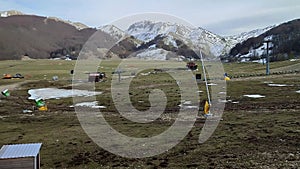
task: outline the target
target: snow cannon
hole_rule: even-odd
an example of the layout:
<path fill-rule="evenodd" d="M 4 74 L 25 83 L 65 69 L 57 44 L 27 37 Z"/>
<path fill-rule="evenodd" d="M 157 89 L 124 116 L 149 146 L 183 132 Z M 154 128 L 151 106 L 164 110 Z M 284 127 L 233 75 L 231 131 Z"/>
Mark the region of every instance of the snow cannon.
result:
<path fill-rule="evenodd" d="M 4 95 L 6 97 L 10 96 L 10 93 L 8 89 L 6 89 L 1 92 L 3 96 Z"/>
<path fill-rule="evenodd" d="M 44 100 L 40 98 L 39 98 L 35 100 L 36 106 L 37 106 L 39 111 L 47 111 L 48 109 L 46 105 Z"/>

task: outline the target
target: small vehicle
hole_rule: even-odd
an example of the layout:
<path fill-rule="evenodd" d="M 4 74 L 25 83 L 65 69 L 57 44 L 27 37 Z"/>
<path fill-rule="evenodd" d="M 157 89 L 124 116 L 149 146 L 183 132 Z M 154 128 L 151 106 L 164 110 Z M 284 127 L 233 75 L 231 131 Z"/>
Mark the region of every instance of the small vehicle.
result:
<path fill-rule="evenodd" d="M 16 74 L 11 78 L 20 78 L 18 79 L 24 78 L 21 74 L 18 73 Z"/>
<path fill-rule="evenodd" d="M 1 79 L 11 79 L 12 77 L 12 75 L 8 74 L 4 74 L 3 78 Z"/>
<path fill-rule="evenodd" d="M 4 75 L 2 79 L 11 79 L 15 78 L 16 79 L 20 79 L 25 78 L 19 73 L 18 73 L 13 76 L 10 74 L 4 74 Z"/>

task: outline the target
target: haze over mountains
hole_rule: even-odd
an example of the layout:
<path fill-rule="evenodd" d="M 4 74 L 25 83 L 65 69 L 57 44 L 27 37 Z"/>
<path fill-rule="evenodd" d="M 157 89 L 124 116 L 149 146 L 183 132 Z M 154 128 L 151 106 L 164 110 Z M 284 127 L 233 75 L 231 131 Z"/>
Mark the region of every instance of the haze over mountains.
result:
<path fill-rule="evenodd" d="M 128 29 L 123 31 L 112 25 L 107 25 L 99 27 L 99 29 L 89 28 L 84 24 L 67 21 L 53 17 L 45 17 L 30 15 L 26 15 L 17 11 L 5 11 L 0 13 L 0 60 L 11 59 L 20 59 L 25 55 L 31 58 L 61 58 L 68 57 L 76 59 L 84 43 L 98 30 L 108 34 L 113 38 L 119 39 L 127 34 L 131 35 L 124 39 L 115 47 L 110 51 L 122 58 L 126 58 L 133 52 L 137 52 L 138 57 L 151 59 L 152 55 L 156 59 L 169 59 L 178 55 L 184 58 L 196 58 L 198 57 L 191 48 L 196 47 L 201 47 L 205 55 L 211 55 L 218 57 L 225 61 L 249 61 L 262 58 L 264 56 L 266 47 L 264 41 L 266 38 L 274 41 L 273 55 L 277 54 L 277 58 L 286 59 L 290 57 L 297 57 L 300 51 L 300 20 L 294 20 L 286 23 L 270 26 L 263 29 L 259 29 L 237 35 L 222 37 L 200 27 L 194 28 L 183 25 L 161 22 L 143 21 L 132 24 Z"/>

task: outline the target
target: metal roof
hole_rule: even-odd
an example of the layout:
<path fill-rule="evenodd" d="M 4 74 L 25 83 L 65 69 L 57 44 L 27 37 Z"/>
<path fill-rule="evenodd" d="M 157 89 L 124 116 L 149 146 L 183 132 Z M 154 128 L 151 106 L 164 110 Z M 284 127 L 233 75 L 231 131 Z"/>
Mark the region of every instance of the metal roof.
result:
<path fill-rule="evenodd" d="M 0 150 L 0 159 L 16 158 L 29 157 L 34 157 L 38 154 L 41 147 L 42 143 L 31 143 L 29 144 L 21 144 L 7 145 L 3 145 L 1 149 Z"/>

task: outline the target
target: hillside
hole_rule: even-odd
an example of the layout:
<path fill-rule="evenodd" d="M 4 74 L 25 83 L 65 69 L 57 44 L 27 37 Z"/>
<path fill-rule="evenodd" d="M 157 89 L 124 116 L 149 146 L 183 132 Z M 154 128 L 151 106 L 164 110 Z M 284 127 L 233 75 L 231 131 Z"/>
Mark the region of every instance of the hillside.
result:
<path fill-rule="evenodd" d="M 291 59 L 295 57 L 300 54 L 300 19 L 290 21 L 279 25 L 267 31 L 256 37 L 252 37 L 246 40 L 241 43 L 238 43 L 230 50 L 228 59 L 234 61 L 236 60 L 241 61 L 248 61 L 255 60 L 266 57 L 266 49 L 267 47 L 265 41 L 270 40 L 271 41 L 269 50 L 271 55 L 270 58 L 271 61 L 275 61 Z"/>
<path fill-rule="evenodd" d="M 70 24 L 60 21 L 60 20 L 44 17 L 29 15 L 13 15 L 6 17 L 0 17 L 0 60 L 13 59 L 20 59 L 23 55 L 27 55 L 31 58 L 42 58 L 59 57 L 67 54 L 73 56 L 77 56 L 86 40 L 97 30 L 89 28 L 79 30 Z"/>

